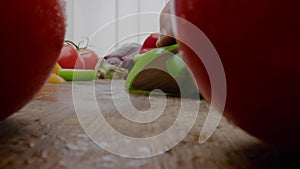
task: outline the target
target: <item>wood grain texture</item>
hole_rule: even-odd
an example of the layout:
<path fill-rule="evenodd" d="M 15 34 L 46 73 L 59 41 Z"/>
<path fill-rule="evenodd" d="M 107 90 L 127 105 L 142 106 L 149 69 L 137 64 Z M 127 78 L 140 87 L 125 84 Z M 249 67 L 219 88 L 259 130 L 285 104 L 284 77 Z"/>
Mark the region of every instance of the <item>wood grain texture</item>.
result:
<path fill-rule="evenodd" d="M 112 154 L 102 149 L 93 142 L 85 133 L 81 127 L 78 120 L 74 109 L 72 97 L 72 83 L 66 84 L 47 84 L 34 99 L 33 101 L 20 111 L 7 119 L 0 122 L 0 169 L 61 169 L 65 168 L 72 169 L 176 169 L 215 169 L 286 168 L 290 168 L 295 165 L 299 167 L 298 160 L 298 153 L 286 150 L 280 150 L 264 144 L 223 119 L 212 137 L 204 144 L 200 144 L 197 142 L 202 125 L 206 117 L 208 110 L 208 106 L 204 101 L 199 102 L 201 106 L 196 123 L 188 135 L 174 148 L 158 156 L 152 158 L 138 159 L 123 158 Z M 167 107 L 164 113 L 157 121 L 147 125 L 135 124 L 123 118 L 116 109 L 112 100 L 111 91 L 111 82 L 102 80 L 96 82 L 96 97 L 103 114 L 106 119 L 116 130 L 127 135 L 137 137 L 148 137 L 160 133 L 169 127 L 175 119 L 178 113 L 180 98 L 167 98 Z M 143 110 L 149 108 L 148 97 L 139 95 L 131 95 L 131 101 L 136 108 Z M 115 90 L 124 90 L 124 82 L 121 81 Z M 197 100 L 189 100 L 193 103 Z M 124 148 L 120 143 L 120 149 Z"/>

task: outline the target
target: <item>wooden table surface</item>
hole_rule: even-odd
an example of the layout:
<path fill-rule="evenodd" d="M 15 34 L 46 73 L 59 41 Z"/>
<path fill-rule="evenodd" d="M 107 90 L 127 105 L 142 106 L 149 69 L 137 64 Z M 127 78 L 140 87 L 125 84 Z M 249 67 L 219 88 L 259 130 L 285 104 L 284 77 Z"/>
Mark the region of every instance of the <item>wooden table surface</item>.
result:
<path fill-rule="evenodd" d="M 64 168 L 73 169 L 134 169 L 138 168 L 153 169 L 214 169 L 273 168 L 290 168 L 295 165 L 299 167 L 298 160 L 299 156 L 297 152 L 277 149 L 264 144 L 231 124 L 223 118 L 217 129 L 211 138 L 205 144 L 199 144 L 198 139 L 201 128 L 208 111 L 208 105 L 202 100 L 200 104 L 201 106 L 196 123 L 185 139 L 172 149 L 160 155 L 151 158 L 137 159 L 132 159 L 118 156 L 110 153 L 97 146 L 84 132 L 77 118 L 74 108 L 72 97 L 72 83 L 65 84 L 47 84 L 34 99 L 34 100 L 20 111 L 7 119 L 0 122 L 0 169 L 60 169 Z M 163 131 L 173 122 L 176 117 L 176 111 L 179 107 L 180 98 L 175 98 L 167 97 L 168 105 L 165 111 L 159 120 L 159 124 L 147 126 L 136 126 L 125 119 L 115 110 L 112 100 L 111 87 L 110 81 L 101 80 L 96 82 L 96 94 L 97 102 L 103 103 L 104 108 L 103 115 L 112 126 L 125 134 L 135 136 L 145 136 L 154 131 L 158 133 Z M 136 107 L 143 108 L 147 103 L 148 97 L 139 95 L 131 95 L 131 100 Z M 117 86 L 118 90 L 124 90 L 124 82 L 120 81 Z M 122 143 L 119 148 L 122 149 Z"/>

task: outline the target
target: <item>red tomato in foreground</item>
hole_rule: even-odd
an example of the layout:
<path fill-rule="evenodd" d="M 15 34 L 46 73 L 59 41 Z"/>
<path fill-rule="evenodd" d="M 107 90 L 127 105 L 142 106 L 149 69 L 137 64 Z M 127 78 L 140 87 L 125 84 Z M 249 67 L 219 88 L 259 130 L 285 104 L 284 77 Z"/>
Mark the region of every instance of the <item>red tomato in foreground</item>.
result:
<path fill-rule="evenodd" d="M 58 56 L 62 47 L 65 33 L 65 24 L 63 11 L 59 0 L 46 0 L 42 1 L 36 0 L 19 1 L 13 0 L 0 2 L 2 7 L 0 11 L 1 21 L 3 23 L 0 28 L 1 36 L 0 45 L 3 49 L 1 53 L 2 54 L 0 70 L 1 74 L 0 93 L 1 93 L 0 104 L 0 119 L 3 119 L 17 111 L 29 102 L 33 97 L 41 88 L 49 76 L 56 62 Z"/>
<path fill-rule="evenodd" d="M 80 56 L 83 60 L 85 64 L 85 69 L 89 69 L 93 70 L 95 69 L 99 59 L 97 54 L 92 50 L 88 49 L 84 49 L 80 50 L 79 54 Z"/>
<path fill-rule="evenodd" d="M 240 127 L 251 134 L 269 143 L 285 147 L 300 147 L 300 108 L 299 104 L 300 94 L 300 26 L 299 17 L 300 1 L 288 0 L 284 1 L 264 0 L 230 0 L 224 1 L 194 0 L 190 1 L 190 5 L 186 5 L 186 0 L 175 0 L 176 15 L 184 18 L 194 24 L 207 35 L 216 49 L 224 66 L 227 83 L 227 99 L 224 112 L 226 117 Z M 199 57 L 194 54 L 188 47 L 181 43 L 180 46 L 185 55 L 185 60 L 196 77 L 197 82 L 201 92 L 209 102 L 211 95 L 210 82 L 205 68 Z M 189 34 L 190 30 L 185 30 L 183 25 L 177 25 L 178 34 L 187 41 L 194 39 Z"/>
<path fill-rule="evenodd" d="M 62 49 L 58 59 L 58 62 L 61 67 L 65 69 L 84 69 L 85 66 L 84 61 L 81 57 L 79 57 L 78 51 L 71 45 L 65 44 Z"/>

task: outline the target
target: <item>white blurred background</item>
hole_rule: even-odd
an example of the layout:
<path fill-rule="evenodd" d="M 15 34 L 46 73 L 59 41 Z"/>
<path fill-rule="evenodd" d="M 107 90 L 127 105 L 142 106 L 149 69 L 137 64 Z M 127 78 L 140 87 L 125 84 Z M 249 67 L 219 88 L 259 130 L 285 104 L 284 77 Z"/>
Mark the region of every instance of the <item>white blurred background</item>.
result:
<path fill-rule="evenodd" d="M 134 42 L 142 44 L 145 38 L 152 32 L 159 32 L 159 14 L 167 1 L 168 0 L 67 0 L 67 5 L 66 9 L 67 17 L 67 30 L 66 39 L 71 40 L 77 43 L 86 37 L 90 37 L 90 44 L 92 49 L 101 57 L 102 57 L 119 45 L 126 42 Z"/>

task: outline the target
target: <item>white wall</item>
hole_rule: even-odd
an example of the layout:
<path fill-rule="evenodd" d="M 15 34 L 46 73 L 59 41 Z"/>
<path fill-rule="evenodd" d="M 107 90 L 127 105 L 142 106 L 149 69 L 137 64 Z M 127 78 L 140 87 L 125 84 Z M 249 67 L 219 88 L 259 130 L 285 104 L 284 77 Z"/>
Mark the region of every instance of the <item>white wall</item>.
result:
<path fill-rule="evenodd" d="M 132 42 L 142 43 L 146 36 L 150 33 L 159 31 L 159 14 L 167 0 L 67 0 L 67 30 L 66 39 L 69 39 L 78 42 L 85 37 L 90 37 L 92 47 L 100 57 L 104 56 L 110 50 L 119 43 Z"/>

